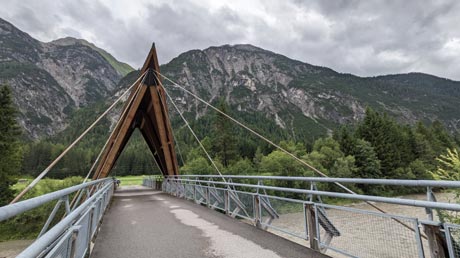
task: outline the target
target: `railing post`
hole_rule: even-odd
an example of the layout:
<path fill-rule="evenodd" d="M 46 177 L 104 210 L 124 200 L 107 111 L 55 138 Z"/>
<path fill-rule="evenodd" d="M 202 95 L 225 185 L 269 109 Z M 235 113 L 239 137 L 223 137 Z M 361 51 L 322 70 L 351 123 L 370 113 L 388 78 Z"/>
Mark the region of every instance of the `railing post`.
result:
<path fill-rule="evenodd" d="M 262 218 L 260 206 L 260 199 L 259 194 L 255 194 L 254 196 L 254 200 L 253 205 L 254 205 L 253 209 L 255 218 L 255 226 L 258 228 L 262 228 L 261 221 Z"/>
<path fill-rule="evenodd" d="M 319 231 L 318 233 L 318 228 L 316 224 L 317 223 L 315 211 L 315 207 L 313 203 L 305 203 L 304 205 L 306 216 L 306 221 L 308 229 L 309 240 L 310 244 L 310 248 L 314 249 L 315 250 L 320 251 L 319 239 L 317 238 Z"/>
<path fill-rule="evenodd" d="M 98 224 L 93 222 L 95 219 L 95 205 L 93 204 L 90 209 L 90 238 L 91 240 L 95 238 L 96 232 L 96 231 Z"/>
<path fill-rule="evenodd" d="M 430 253 L 431 258 L 445 258 L 449 257 L 448 252 L 446 237 L 444 235 L 441 231 L 441 225 L 423 224 L 424 231 L 427 237 Z"/>
<path fill-rule="evenodd" d="M 54 218 L 57 212 L 58 211 L 61 204 L 64 200 L 63 196 L 62 198 L 59 199 L 55 205 L 52 211 L 39 234 L 37 238 L 39 238 L 47 231 L 49 226 Z"/>
<path fill-rule="evenodd" d="M 432 187 L 428 186 L 427 189 L 427 200 L 430 201 L 436 201 L 434 197 L 434 195 L 432 191 Z M 425 208 L 428 218 L 428 220 L 433 221 L 433 210 L 430 208 Z"/>
<path fill-rule="evenodd" d="M 225 189 L 224 192 L 224 204 L 225 214 L 227 214 L 228 216 L 229 212 L 229 200 L 228 189 Z"/>
<path fill-rule="evenodd" d="M 75 258 L 76 252 L 76 248 L 77 248 L 76 244 L 78 236 L 79 230 L 79 228 L 74 228 L 73 231 L 71 239 L 70 249 L 70 253 L 69 258 Z"/>
<path fill-rule="evenodd" d="M 196 189 L 197 185 L 196 182 L 194 182 L 193 187 L 193 199 L 195 203 L 196 201 L 196 194 L 197 190 Z"/>
<path fill-rule="evenodd" d="M 205 190 L 205 192 L 206 206 L 209 208 L 211 208 L 210 201 L 210 195 L 209 186 L 209 182 L 208 185 Z"/>

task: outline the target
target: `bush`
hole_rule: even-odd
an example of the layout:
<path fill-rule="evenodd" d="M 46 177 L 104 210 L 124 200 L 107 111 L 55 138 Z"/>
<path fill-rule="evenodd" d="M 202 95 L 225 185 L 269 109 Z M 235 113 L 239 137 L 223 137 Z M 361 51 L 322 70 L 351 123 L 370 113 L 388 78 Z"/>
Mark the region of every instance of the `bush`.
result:
<path fill-rule="evenodd" d="M 32 239 L 38 236 L 39 233 L 50 214 L 57 201 L 53 201 L 46 204 L 9 219 L 0 223 L 0 241 L 19 239 Z M 23 199 L 27 199 L 39 196 L 48 193 L 73 186 L 81 183 L 83 179 L 80 177 L 71 177 L 63 180 L 48 179 L 44 179 L 41 181 L 25 195 Z M 51 225 L 52 226 L 56 224 L 64 214 L 64 206 L 62 204 Z M 19 191 L 26 186 L 16 187 Z M 73 194 L 69 198 L 70 202 L 73 196 Z"/>

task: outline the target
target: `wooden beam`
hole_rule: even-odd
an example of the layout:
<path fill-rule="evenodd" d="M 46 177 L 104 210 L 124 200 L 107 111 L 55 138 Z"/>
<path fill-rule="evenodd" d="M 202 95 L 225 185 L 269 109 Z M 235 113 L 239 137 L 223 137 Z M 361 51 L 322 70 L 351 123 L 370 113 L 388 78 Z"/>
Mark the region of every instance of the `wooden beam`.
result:
<path fill-rule="evenodd" d="M 114 144 L 114 143 L 119 136 L 119 133 L 120 129 L 124 123 L 125 118 L 126 120 L 127 113 L 126 111 L 131 107 L 134 99 L 138 94 L 141 86 L 141 82 L 138 82 L 138 83 L 133 89 L 131 93 L 124 106 L 122 113 L 119 118 L 117 124 L 112 133 L 109 137 L 110 137 L 109 141 L 107 145 L 103 151 L 103 153 L 93 176 L 93 179 L 97 179 L 100 178 L 101 170 L 107 159 L 108 155 Z"/>
<path fill-rule="evenodd" d="M 148 115 L 144 113 L 143 116 L 144 124 L 143 122 L 143 127 L 139 128 L 153 154 L 157 153 L 157 155 L 160 159 L 158 163 L 161 169 L 162 169 L 162 173 L 167 170 L 163 151 L 161 149 L 161 144 L 160 139 L 159 139 L 157 134 L 155 134 L 149 133 L 155 130 L 153 128 L 153 123 L 149 116 Z"/>
<path fill-rule="evenodd" d="M 127 101 L 123 109 L 123 114 L 113 132 L 105 149 L 92 179 L 102 178 L 108 176 L 114 165 L 129 139 L 135 127 L 139 127 L 143 136 L 161 169 L 164 175 L 178 175 L 178 165 L 174 147 L 173 136 L 166 103 L 166 95 L 160 79 L 158 75 L 160 70 L 157 56 L 155 46 L 153 45 L 147 57 L 141 70 L 140 74 L 145 76 L 142 81 L 134 88 Z M 135 117 L 140 117 L 141 121 L 136 121 Z"/>
<path fill-rule="evenodd" d="M 169 114 L 166 103 L 167 103 L 166 94 L 160 80 L 160 85 L 157 89 L 160 98 L 162 103 L 165 105 L 161 105 L 163 116 L 164 114 L 165 125 L 166 131 L 168 135 L 168 141 L 169 151 L 168 155 L 170 155 L 173 164 L 172 165 L 174 169 L 173 169 L 175 172 L 174 176 L 178 174 L 178 164 L 175 149 L 174 142 L 174 138 L 170 121 Z"/>
<path fill-rule="evenodd" d="M 173 175 L 175 174 L 172 160 L 170 154 L 168 141 L 169 141 L 165 126 L 165 118 L 162 113 L 160 100 L 157 91 L 151 88 L 150 93 L 151 93 L 153 108 L 154 116 L 156 120 L 156 124 L 158 128 L 160 141 L 161 141 L 162 150 L 165 155 L 165 159 L 167 171 L 168 175 Z"/>
<path fill-rule="evenodd" d="M 147 85 L 142 85 L 138 93 L 135 97 L 132 104 L 129 109 L 126 116 L 120 123 L 120 128 L 118 134 L 114 138 L 113 144 L 112 144 L 110 149 L 108 150 L 104 161 L 100 163 L 100 166 L 98 172 L 99 176 L 96 178 L 102 178 L 107 176 L 115 161 L 118 157 L 120 148 L 122 143 L 127 136 L 128 129 L 130 128 L 136 114 L 138 108 L 147 90 Z"/>

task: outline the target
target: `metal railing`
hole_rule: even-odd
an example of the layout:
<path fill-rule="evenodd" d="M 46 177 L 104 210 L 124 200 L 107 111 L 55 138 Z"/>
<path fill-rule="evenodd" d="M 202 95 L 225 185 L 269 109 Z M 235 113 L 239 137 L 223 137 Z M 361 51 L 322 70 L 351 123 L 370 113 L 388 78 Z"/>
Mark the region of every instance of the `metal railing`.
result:
<path fill-rule="evenodd" d="M 152 188 L 156 190 L 161 190 L 162 188 L 163 176 L 153 175 L 143 178 L 143 180 L 142 185 L 148 187 Z"/>
<path fill-rule="evenodd" d="M 144 178 L 144 185 L 155 188 L 161 183 L 163 191 L 178 197 L 187 199 L 237 218 L 246 220 L 258 227 L 265 229 L 306 245 L 314 249 L 339 257 L 429 257 L 433 254 L 438 255 L 444 253 L 446 257 L 460 257 L 460 225 L 444 223 L 439 211 L 460 211 L 460 204 L 437 201 L 433 189 L 460 188 L 460 182 L 448 181 L 335 178 L 260 176 L 243 176 L 225 175 L 225 182 L 220 176 L 208 175 L 181 175 L 183 176 L 166 177 L 162 182 L 157 178 Z M 408 199 L 324 191 L 317 190 L 317 183 L 336 183 L 341 183 L 423 187 L 426 191 L 426 200 Z M 343 206 L 322 203 L 322 197 L 380 203 L 389 207 L 403 207 L 384 213 L 374 210 L 363 203 Z M 309 189 L 282 187 L 267 185 L 275 181 L 295 181 L 309 184 Z M 417 209 L 425 216 L 410 214 Z M 280 197 L 280 192 L 290 197 Z M 437 217 L 433 211 L 439 212 Z"/>
<path fill-rule="evenodd" d="M 57 201 L 55 205 L 37 238 L 33 243 L 20 253 L 17 257 L 21 258 L 40 257 L 52 258 L 56 257 L 63 258 L 83 258 L 89 253 L 91 241 L 96 236 L 98 228 L 104 213 L 110 202 L 114 189 L 114 183 L 112 179 L 101 179 L 71 187 L 5 206 L 0 207 L 0 222 L 53 201 Z M 54 226 L 50 227 L 55 219 L 63 202 L 65 206 L 65 214 Z M 71 204 L 69 201 L 71 195 L 76 195 L 75 201 Z"/>

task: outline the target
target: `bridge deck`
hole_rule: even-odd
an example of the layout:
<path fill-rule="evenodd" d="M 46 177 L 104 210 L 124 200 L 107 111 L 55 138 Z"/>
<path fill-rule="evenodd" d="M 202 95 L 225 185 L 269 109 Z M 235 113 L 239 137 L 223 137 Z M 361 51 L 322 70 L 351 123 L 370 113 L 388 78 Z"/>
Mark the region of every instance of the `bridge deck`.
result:
<path fill-rule="evenodd" d="M 138 187 L 129 189 L 119 189 L 115 195 L 112 206 L 105 216 L 91 256 L 95 258 L 115 257 L 166 257 L 170 258 L 181 257 L 259 257 L 267 258 L 284 257 L 304 257 L 318 258 L 329 257 L 312 250 L 224 215 L 188 201 L 170 196 L 154 190 Z"/>

